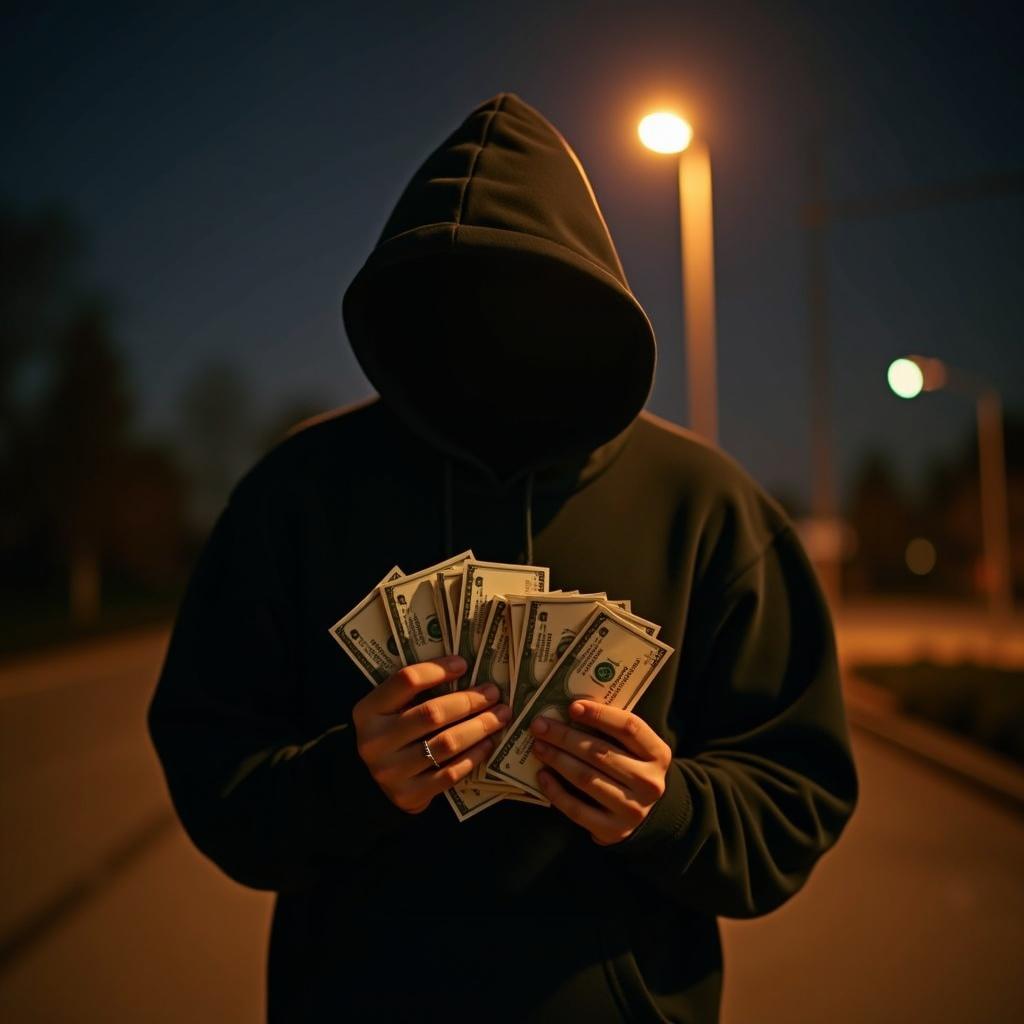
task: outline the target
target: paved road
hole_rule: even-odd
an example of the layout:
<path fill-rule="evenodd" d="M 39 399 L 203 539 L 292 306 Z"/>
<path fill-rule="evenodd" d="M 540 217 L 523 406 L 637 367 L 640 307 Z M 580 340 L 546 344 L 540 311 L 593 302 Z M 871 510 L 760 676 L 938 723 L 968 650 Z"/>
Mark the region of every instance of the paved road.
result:
<path fill-rule="evenodd" d="M 166 640 L 161 633 L 143 633 L 119 642 L 0 668 L 0 819 L 5 825 L 0 855 L 0 1017 L 3 1021 L 123 1021 L 258 1022 L 262 1016 L 264 957 L 271 898 L 231 883 L 194 850 L 175 823 L 144 727 L 144 714 Z M 855 748 L 864 789 L 861 804 L 840 845 L 821 861 L 804 891 L 777 912 L 756 921 L 723 923 L 726 949 L 724 1024 L 828 1022 L 996 1022 L 1024 1020 L 1024 821 L 879 741 L 858 734 Z"/>
<path fill-rule="evenodd" d="M 752 921 L 722 921 L 726 962 L 725 1024 L 818 1024 L 822 1022 L 888 1024 L 998 1024 L 1024 1020 L 1024 820 L 880 740 L 855 731 L 855 754 L 863 791 L 859 806 L 839 843 L 818 864 L 803 891 L 776 912 Z"/>
<path fill-rule="evenodd" d="M 0 848 L 0 1020 L 15 1022 L 258 1022 L 263 1012 L 265 947 L 272 897 L 232 883 L 195 851 L 174 820 L 160 770 L 145 730 L 144 717 L 166 641 L 163 632 L 147 632 L 123 641 L 0 669 L 0 814 L 5 836 Z"/>

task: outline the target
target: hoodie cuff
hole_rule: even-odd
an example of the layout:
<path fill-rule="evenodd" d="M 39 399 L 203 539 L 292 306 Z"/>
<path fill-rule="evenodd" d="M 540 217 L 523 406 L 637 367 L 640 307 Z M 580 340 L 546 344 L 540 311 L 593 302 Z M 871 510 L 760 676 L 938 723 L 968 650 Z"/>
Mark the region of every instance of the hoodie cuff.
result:
<path fill-rule="evenodd" d="M 666 773 L 666 789 L 642 823 L 624 840 L 604 846 L 597 844 L 614 856 L 627 860 L 642 860 L 656 857 L 669 849 L 688 830 L 693 814 L 693 806 L 688 787 L 677 760 L 673 758 Z"/>

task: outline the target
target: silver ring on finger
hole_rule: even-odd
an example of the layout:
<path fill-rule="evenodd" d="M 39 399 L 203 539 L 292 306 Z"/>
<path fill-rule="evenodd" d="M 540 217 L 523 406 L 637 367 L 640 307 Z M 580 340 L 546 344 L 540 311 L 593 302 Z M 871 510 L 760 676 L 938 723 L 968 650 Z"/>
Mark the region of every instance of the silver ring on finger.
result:
<path fill-rule="evenodd" d="M 424 754 L 427 759 L 429 759 L 434 766 L 439 769 L 442 767 L 436 760 L 429 746 L 428 740 L 424 739 L 423 742 Z"/>

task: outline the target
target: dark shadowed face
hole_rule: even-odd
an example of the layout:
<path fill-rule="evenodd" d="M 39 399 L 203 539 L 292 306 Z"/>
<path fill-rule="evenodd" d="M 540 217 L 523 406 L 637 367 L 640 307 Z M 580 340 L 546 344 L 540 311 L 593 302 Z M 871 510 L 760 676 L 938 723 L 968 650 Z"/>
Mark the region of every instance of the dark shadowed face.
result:
<path fill-rule="evenodd" d="M 538 446 L 547 451 L 577 448 L 595 433 L 595 425 L 622 406 L 622 388 L 628 380 L 635 394 L 637 374 L 649 373 L 647 361 L 630 351 L 632 336 L 615 331 L 616 316 L 601 319 L 601 305 L 608 307 L 608 290 L 584 275 L 567 272 L 535 259 L 491 258 L 483 251 L 425 261 L 377 278 L 379 359 L 385 364 L 391 391 L 450 442 L 477 455 L 503 476 L 536 459 Z"/>

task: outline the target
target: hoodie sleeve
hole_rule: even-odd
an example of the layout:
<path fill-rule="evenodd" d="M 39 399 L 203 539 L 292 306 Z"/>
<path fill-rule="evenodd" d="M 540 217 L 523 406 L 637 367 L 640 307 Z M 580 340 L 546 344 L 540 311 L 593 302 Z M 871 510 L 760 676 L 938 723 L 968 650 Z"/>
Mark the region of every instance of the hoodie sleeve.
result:
<path fill-rule="evenodd" d="M 682 740 L 667 773 L 665 793 L 628 839 L 601 849 L 647 879 L 679 905 L 726 917 L 749 918 L 774 910 L 802 887 L 817 860 L 835 843 L 855 807 L 858 786 L 843 706 L 832 622 L 814 571 L 791 527 L 785 527 L 753 562 L 735 573 L 714 596 L 694 595 L 695 612 L 683 643 L 691 653 L 680 664 L 672 711 Z"/>
<path fill-rule="evenodd" d="M 302 886 L 325 863 L 365 861 L 382 838 L 408 827 L 416 819 L 395 806 L 378 787 L 358 754 L 354 724 L 347 718 L 314 737 L 303 731 L 298 708 L 293 610 L 302 606 L 281 548 L 287 530 L 269 525 L 264 501 L 242 482 L 216 523 L 191 578 L 177 616 L 167 654 L 148 713 L 148 725 L 178 815 L 194 844 L 233 879 L 252 888 L 282 891 Z"/>

